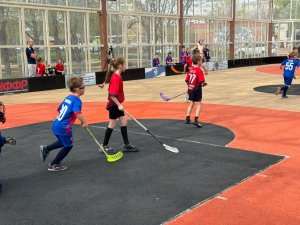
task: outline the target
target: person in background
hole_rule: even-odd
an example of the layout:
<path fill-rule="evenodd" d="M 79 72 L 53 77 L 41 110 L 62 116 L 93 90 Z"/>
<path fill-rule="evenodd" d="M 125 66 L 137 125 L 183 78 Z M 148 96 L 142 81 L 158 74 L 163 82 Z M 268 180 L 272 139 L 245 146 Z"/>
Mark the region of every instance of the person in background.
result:
<path fill-rule="evenodd" d="M 289 53 L 287 57 L 289 59 L 293 59 L 291 58 L 295 59 L 298 59 L 299 61 L 299 55 L 298 48 L 297 47 L 293 47 L 293 48 L 292 52 Z M 297 78 L 294 74 L 294 79 L 298 79 Z"/>
<path fill-rule="evenodd" d="M 294 56 L 294 58 L 299 58 L 298 48 L 297 47 L 293 47 L 292 53 L 291 51 L 288 55 L 288 59 L 290 59 L 293 54 Z"/>
<path fill-rule="evenodd" d="M 38 57 L 36 60 L 36 76 L 38 77 L 42 77 L 46 75 L 47 71 L 47 69 L 44 63 L 44 62 L 41 57 Z"/>
<path fill-rule="evenodd" d="M 52 76 L 54 73 L 54 68 L 52 67 L 51 66 L 46 60 L 45 63 L 44 63 L 46 67 L 46 72 L 47 76 Z"/>
<path fill-rule="evenodd" d="M 62 59 L 58 59 L 57 63 L 55 67 L 55 74 L 58 75 L 63 75 L 65 74 L 64 67 L 64 61 L 63 63 Z"/>
<path fill-rule="evenodd" d="M 290 58 L 281 63 L 280 68 L 280 69 L 284 68 L 284 72 L 283 76 L 284 80 L 284 86 L 280 87 L 277 87 L 276 90 L 275 94 L 276 96 L 281 93 L 282 93 L 282 97 L 283 99 L 288 98 L 287 93 L 288 89 L 291 87 L 293 79 L 295 78 L 295 69 L 298 67 L 300 67 L 300 63 L 298 59 L 296 57 L 297 53 L 296 52 L 290 54 Z"/>
<path fill-rule="evenodd" d="M 187 60 L 190 56 L 191 58 L 191 52 L 190 48 L 187 48 L 186 53 Z"/>
<path fill-rule="evenodd" d="M 172 66 L 173 64 L 171 54 L 171 52 L 169 52 L 166 58 L 166 65 L 168 66 Z"/>
<path fill-rule="evenodd" d="M 160 66 L 159 55 L 157 54 L 156 53 L 155 58 L 154 57 L 152 63 L 153 61 L 153 67 L 157 67 Z"/>
<path fill-rule="evenodd" d="M 209 62 L 211 57 L 210 56 L 210 51 L 208 47 L 208 45 L 205 45 L 204 49 L 203 50 L 204 55 L 206 63 L 207 62 Z"/>
<path fill-rule="evenodd" d="M 1 130 L 0 133 L 0 152 L 1 154 L 2 147 L 6 144 L 16 145 L 16 139 L 13 137 L 5 137 L 1 135 Z M 5 105 L 0 100 L 0 123 L 4 124 L 6 121 L 5 110 L 6 112 L 5 108 Z M 0 194 L 2 190 L 2 185 L 0 180 Z"/>
<path fill-rule="evenodd" d="M 28 77 L 33 77 L 35 76 L 36 66 L 36 60 L 37 56 L 38 56 L 33 47 L 33 41 L 30 37 L 27 42 L 28 46 L 26 49 L 26 54 L 28 66 Z"/>
<path fill-rule="evenodd" d="M 184 65 L 185 65 L 187 60 L 187 56 L 185 48 L 185 46 L 182 46 L 182 48 L 180 54 L 180 63 Z"/>
<path fill-rule="evenodd" d="M 203 40 L 199 39 L 199 40 L 196 44 L 196 48 L 199 49 L 200 53 L 200 55 L 202 58 L 203 59 L 204 59 L 204 55 L 203 51 L 204 49 Z"/>

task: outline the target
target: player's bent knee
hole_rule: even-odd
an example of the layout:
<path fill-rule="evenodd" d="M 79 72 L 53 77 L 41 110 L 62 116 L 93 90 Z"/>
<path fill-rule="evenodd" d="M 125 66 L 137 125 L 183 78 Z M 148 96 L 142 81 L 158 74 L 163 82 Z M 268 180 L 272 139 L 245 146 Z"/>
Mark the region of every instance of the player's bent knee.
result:
<path fill-rule="evenodd" d="M 112 118 L 109 122 L 108 128 L 109 128 L 113 129 L 116 125 L 117 121 L 116 120 L 112 120 Z"/>
<path fill-rule="evenodd" d="M 122 126 L 127 126 L 127 120 L 125 116 L 123 116 L 119 118 L 121 125 Z"/>

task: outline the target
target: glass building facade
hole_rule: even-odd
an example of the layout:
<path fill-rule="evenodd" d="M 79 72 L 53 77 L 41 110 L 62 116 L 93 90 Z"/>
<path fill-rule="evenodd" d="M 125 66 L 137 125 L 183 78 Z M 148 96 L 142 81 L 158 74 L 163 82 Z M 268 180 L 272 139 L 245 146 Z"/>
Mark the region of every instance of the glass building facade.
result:
<path fill-rule="evenodd" d="M 300 0 L 144 0 L 118 0 L 114 1 L 107 1 L 107 23 L 108 45 L 113 47 L 115 56 L 125 56 L 128 68 L 145 67 L 150 67 L 152 59 L 155 53 L 159 53 L 162 63 L 168 52 L 172 52 L 173 62 L 178 62 L 180 45 L 184 45 L 189 48 L 194 48 L 196 43 L 200 39 L 209 46 L 212 60 L 226 60 L 230 58 L 231 32 L 234 32 L 234 59 L 262 57 L 273 55 L 285 55 L 294 46 L 300 47 L 300 16 L 298 7 L 300 11 Z M 76 73 L 100 71 L 101 55 L 100 49 L 102 45 L 100 40 L 99 15 L 101 8 L 101 0 L 0 0 L 0 78 L 12 78 L 24 76 L 27 72 L 27 63 L 25 53 L 28 38 L 32 38 L 36 52 L 50 65 L 54 65 L 59 57 L 64 60 L 66 73 Z M 183 11 L 182 23 L 183 27 L 183 40 L 180 44 L 179 33 L 179 26 L 181 18 L 181 11 Z"/>

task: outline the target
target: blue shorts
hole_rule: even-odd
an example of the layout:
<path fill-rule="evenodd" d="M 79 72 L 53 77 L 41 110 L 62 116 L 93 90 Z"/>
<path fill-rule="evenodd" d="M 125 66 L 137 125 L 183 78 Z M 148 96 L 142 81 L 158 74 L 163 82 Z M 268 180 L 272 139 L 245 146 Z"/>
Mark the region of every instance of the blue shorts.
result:
<path fill-rule="evenodd" d="M 56 135 L 57 138 L 59 143 L 64 147 L 69 147 L 73 146 L 73 137 L 72 133 L 67 134 L 69 135 Z"/>
<path fill-rule="evenodd" d="M 294 76 L 284 76 L 284 81 L 285 85 L 290 86 L 291 86 L 292 82 L 294 78 Z"/>

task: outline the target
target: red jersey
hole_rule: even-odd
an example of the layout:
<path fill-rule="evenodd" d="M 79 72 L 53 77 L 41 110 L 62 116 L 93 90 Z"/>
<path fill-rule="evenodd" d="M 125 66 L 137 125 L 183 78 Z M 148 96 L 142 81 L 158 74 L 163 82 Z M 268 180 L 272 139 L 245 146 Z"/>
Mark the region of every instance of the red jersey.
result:
<path fill-rule="evenodd" d="M 199 86 L 201 83 L 205 81 L 204 75 L 202 70 L 198 67 L 191 67 L 189 72 L 187 76 L 186 77 L 185 81 L 188 82 L 188 89 L 190 90 L 194 89 L 194 88 Z"/>
<path fill-rule="evenodd" d="M 190 58 L 189 56 L 186 62 L 189 69 L 190 68 L 191 68 L 193 63 L 192 60 L 191 56 Z"/>
<path fill-rule="evenodd" d="M 108 97 L 107 108 L 109 108 L 113 106 L 114 105 L 116 105 L 111 98 L 111 96 L 112 96 L 116 97 L 119 102 L 122 103 L 123 103 L 125 99 L 123 85 L 123 80 L 121 76 L 115 73 L 111 76 L 111 77 L 108 90 Z"/>
<path fill-rule="evenodd" d="M 43 76 L 44 76 L 46 70 L 46 66 L 45 65 L 41 63 L 40 65 L 39 63 L 36 67 L 36 76 L 40 77 Z"/>
<path fill-rule="evenodd" d="M 57 63 L 55 67 L 55 70 L 58 71 L 64 71 L 64 65 L 63 64 L 59 64 Z"/>

